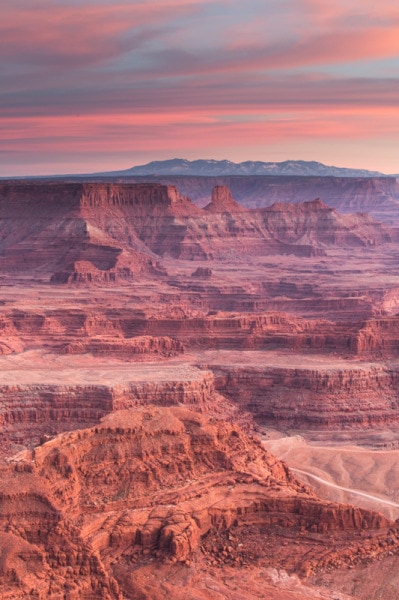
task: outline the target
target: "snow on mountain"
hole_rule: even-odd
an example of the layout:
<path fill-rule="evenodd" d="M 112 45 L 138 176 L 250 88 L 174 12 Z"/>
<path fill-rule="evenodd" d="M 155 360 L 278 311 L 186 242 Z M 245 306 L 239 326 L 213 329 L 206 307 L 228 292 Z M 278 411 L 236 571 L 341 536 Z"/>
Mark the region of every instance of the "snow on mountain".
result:
<path fill-rule="evenodd" d="M 250 176 L 254 175 L 307 176 L 367 177 L 382 177 L 384 173 L 359 169 L 342 168 L 333 166 L 327 166 L 316 161 L 290 160 L 278 162 L 247 161 L 240 163 L 235 163 L 228 160 L 222 160 L 202 159 L 191 161 L 184 159 L 176 158 L 162 161 L 153 161 L 144 165 L 135 166 L 126 170 L 116 171 L 109 173 L 103 173 L 103 175 L 192 175 L 197 176 L 242 175 Z"/>

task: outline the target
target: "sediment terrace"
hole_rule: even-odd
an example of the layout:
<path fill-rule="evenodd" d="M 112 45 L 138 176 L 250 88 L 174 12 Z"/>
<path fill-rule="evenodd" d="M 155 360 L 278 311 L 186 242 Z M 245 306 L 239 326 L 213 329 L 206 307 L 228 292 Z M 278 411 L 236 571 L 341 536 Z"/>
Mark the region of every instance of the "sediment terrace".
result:
<path fill-rule="evenodd" d="M 29 351 L 20 355 L 0 357 L 0 420 L 3 430 L 1 437 L 3 451 L 9 453 L 11 448 L 27 444 L 31 446 L 37 444 L 46 435 L 54 435 L 61 432 L 97 424 L 105 415 L 117 410 L 148 404 L 166 406 L 181 404 L 202 412 L 225 414 L 235 413 L 239 421 L 238 410 L 215 391 L 213 374 L 209 371 L 201 370 L 190 364 L 181 361 L 168 364 L 134 364 L 113 359 L 97 359 L 92 356 L 58 356 L 35 351 Z"/>
<path fill-rule="evenodd" d="M 388 315 L 348 321 L 342 320 L 337 322 L 321 317 L 306 318 L 281 311 L 244 312 L 214 311 L 205 312 L 201 305 L 186 309 L 187 303 L 169 311 L 160 309 L 156 314 L 146 308 L 134 306 L 109 307 L 102 305 L 96 310 L 88 306 L 62 308 L 46 306 L 38 308 L 24 308 L 0 307 L 0 354 L 9 354 L 43 346 L 56 353 L 85 354 L 105 354 L 139 360 L 149 360 L 151 356 L 159 360 L 180 354 L 189 349 L 198 348 L 257 350 L 261 351 L 283 349 L 312 354 L 322 353 L 336 355 L 359 357 L 365 359 L 369 357 L 387 360 L 399 356 L 399 317 Z"/>
<path fill-rule="evenodd" d="M 1 420 L 6 429 L 2 439 L 20 443 L 29 434 L 33 444 L 44 434 L 52 434 L 85 425 L 93 425 L 108 413 L 116 410 L 148 404 L 168 406 L 181 404 L 201 412 L 235 418 L 244 423 L 243 414 L 250 414 L 259 425 L 277 427 L 281 430 L 326 431 L 358 430 L 363 431 L 399 427 L 399 401 L 397 391 L 399 383 L 399 363 L 392 361 L 386 364 L 314 354 L 305 355 L 287 351 L 215 350 L 201 351 L 192 349 L 189 354 L 173 357 L 161 363 L 137 362 L 88 354 L 57 355 L 31 350 L 20 354 L 0 357 Z"/>
<path fill-rule="evenodd" d="M 218 390 L 239 403 L 240 407 L 251 412 L 259 423 L 284 429 L 361 429 L 382 428 L 386 426 L 399 426 L 399 400 L 397 392 L 399 380 L 399 363 L 383 365 L 377 363 L 347 360 L 319 355 L 304 355 L 292 353 L 207 351 L 201 355 L 199 364 L 213 371 L 215 375 L 215 384 Z"/>
<path fill-rule="evenodd" d="M 265 208 L 249 210 L 235 202 L 229 189 L 223 186 L 215 186 L 209 203 L 202 209 L 180 194 L 175 187 L 158 184 L 119 184 L 11 183 L 0 184 L 0 255 L 2 270 L 9 273 L 28 273 L 33 269 L 53 283 L 108 284 L 134 280 L 139 276 L 167 276 L 161 259 L 170 257 L 176 260 L 234 260 L 244 262 L 247 258 L 268 255 L 292 255 L 304 258 L 327 256 L 329 250 L 350 248 L 375 250 L 391 243 L 395 237 L 389 229 L 366 214 L 341 215 L 318 199 L 296 204 L 275 203 Z"/>
<path fill-rule="evenodd" d="M 292 176 L 202 176 L 176 175 L 152 176 L 118 176 L 118 182 L 138 182 L 149 181 L 177 186 L 182 194 L 189 196 L 198 204 L 202 206 L 207 203 L 212 189 L 215 185 L 227 186 L 231 189 L 235 199 L 247 208 L 257 208 L 271 205 L 273 203 L 283 201 L 297 203 L 320 197 L 327 204 L 345 213 L 366 212 L 383 221 L 388 222 L 398 223 L 399 181 L 394 177 L 368 177 Z"/>

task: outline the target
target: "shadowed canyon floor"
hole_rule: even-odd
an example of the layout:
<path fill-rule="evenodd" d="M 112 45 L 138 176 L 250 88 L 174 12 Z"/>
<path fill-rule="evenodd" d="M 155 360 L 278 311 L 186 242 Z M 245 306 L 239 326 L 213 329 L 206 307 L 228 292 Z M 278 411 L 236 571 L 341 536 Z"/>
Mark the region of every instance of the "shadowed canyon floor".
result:
<path fill-rule="evenodd" d="M 364 215 L 342 215 L 318 200 L 251 210 L 237 204 L 226 187 L 217 187 L 203 210 L 169 186 L 154 185 L 6 183 L 0 189 L 0 596 L 6 599 L 149 599 L 237 600 L 245 598 L 352 600 L 397 600 L 399 555 L 399 496 L 397 469 L 399 438 L 399 247 L 395 230 Z"/>

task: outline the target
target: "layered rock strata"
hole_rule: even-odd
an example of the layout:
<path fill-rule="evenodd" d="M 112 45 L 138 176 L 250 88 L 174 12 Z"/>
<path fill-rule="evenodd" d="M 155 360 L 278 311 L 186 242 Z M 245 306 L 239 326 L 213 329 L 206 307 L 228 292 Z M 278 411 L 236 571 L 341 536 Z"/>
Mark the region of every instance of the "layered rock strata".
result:
<path fill-rule="evenodd" d="M 0 374 L 0 422 L 2 429 L 0 440 L 1 456 L 26 446 L 30 447 L 58 433 L 96 424 L 104 416 L 116 410 L 131 408 L 135 409 L 144 405 L 167 406 L 184 405 L 196 411 L 239 423 L 245 428 L 252 428 L 251 418 L 241 411 L 239 407 L 215 391 L 213 374 L 208 371 L 201 371 L 187 364 L 161 365 L 142 364 L 130 365 L 115 361 L 111 364 L 94 359 L 79 363 L 78 355 L 75 361 L 70 358 L 65 362 L 48 361 L 47 368 L 25 369 L 19 378 L 19 383 L 7 383 L 13 378 L 13 370 Z M 39 362 L 38 357 L 31 353 L 31 361 Z"/>
<path fill-rule="evenodd" d="M 31 594 L 42 600 L 66 596 L 71 599 L 142 597 L 142 574 L 151 562 L 170 572 L 176 562 L 201 565 L 204 561 L 276 567 L 305 574 L 329 568 L 341 562 L 355 563 L 368 554 L 381 557 L 399 546 L 398 527 L 377 513 L 321 501 L 289 474 L 285 466 L 264 450 L 259 442 L 244 436 L 236 426 L 206 419 L 183 408 L 149 408 L 136 411 L 122 411 L 110 415 L 94 428 L 66 434 L 18 457 L 2 470 L 0 522 L 2 554 L 0 590 L 5 600 Z M 291 553 L 295 546 L 293 535 L 304 542 Z M 340 534 L 339 542 L 331 543 L 330 534 Z M 307 541 L 310 537 L 316 540 L 310 552 Z M 161 591 L 155 583 L 156 595 Z"/>
<path fill-rule="evenodd" d="M 231 423 L 239 423 L 251 433 L 254 422 L 319 435 L 343 429 L 343 437 L 389 427 L 392 441 L 398 424 L 398 287 L 396 234 L 364 215 L 342 216 L 319 200 L 285 204 L 250 210 L 238 204 L 225 186 L 216 187 L 206 208 L 201 210 L 170 185 L 75 184 L 13 183 L 0 184 L 0 423 L 0 595 L 8 600 L 29 597 L 70 600 L 139 598 L 149 600 L 199 598 L 203 600 L 240 600 L 265 595 L 277 600 L 344 599 L 343 594 L 307 587 L 304 577 L 369 567 L 373 560 L 393 561 L 398 548 L 397 525 L 375 513 L 319 500 L 288 473 L 287 468 Z M 372 600 L 363 593 L 349 600 Z"/>
<path fill-rule="evenodd" d="M 259 423 L 283 429 L 308 430 L 334 430 L 351 429 L 366 430 L 399 426 L 399 401 L 397 391 L 399 383 L 399 368 L 397 364 L 389 366 L 376 363 L 356 363 L 335 358 L 327 360 L 322 357 L 306 358 L 300 355 L 246 352 L 238 353 L 219 352 L 201 355 L 201 366 L 214 370 L 216 389 L 226 396 L 235 400 L 243 410 L 248 410 Z"/>
<path fill-rule="evenodd" d="M 379 220 L 398 224 L 399 185 L 397 177 L 374 177 L 370 178 L 315 176 L 222 176 L 215 177 L 205 176 L 198 177 L 192 176 L 177 176 L 118 177 L 118 181 L 131 182 L 149 181 L 177 186 L 184 195 L 188 196 L 203 207 L 207 202 L 212 188 L 216 186 L 226 186 L 230 188 L 234 197 L 242 205 L 248 208 L 260 208 L 282 201 L 292 203 L 298 203 L 307 201 L 312 198 L 321 197 L 325 203 L 343 213 L 366 212 Z"/>
<path fill-rule="evenodd" d="M 324 249 L 332 246 L 349 247 L 375 247 L 392 240 L 389 231 L 366 215 L 342 216 L 318 200 L 297 205 L 275 204 L 267 209 L 247 210 L 234 201 L 228 188 L 221 186 L 215 188 L 210 204 L 203 210 L 194 205 L 189 199 L 180 195 L 175 187 L 156 184 L 83 184 L 7 183 L 0 186 L 0 248 L 2 269 L 9 272 L 26 272 L 36 270 L 43 275 L 50 273 L 54 283 L 101 284 L 134 280 L 137 276 L 165 276 L 165 271 L 158 258 L 163 256 L 187 260 L 226 259 L 269 254 L 292 254 L 306 257 L 326 254 Z"/>
<path fill-rule="evenodd" d="M 325 319 L 306 319 L 283 312 L 241 313 L 222 311 L 210 311 L 205 315 L 203 310 L 197 310 L 195 317 L 181 310 L 175 315 L 168 313 L 154 316 L 149 312 L 123 308 L 108 308 L 102 307 L 95 312 L 90 308 L 86 310 L 80 309 L 14 310 L 4 309 L 0 317 L 4 334 L 1 339 L 5 353 L 36 347 L 38 343 L 61 353 L 80 353 L 107 354 L 134 360 L 140 355 L 172 356 L 183 352 L 185 348 L 235 348 L 264 350 L 277 348 L 316 352 L 341 352 L 364 355 L 382 351 L 394 354 L 399 336 L 399 319 L 395 317 L 375 320 L 336 323 Z"/>

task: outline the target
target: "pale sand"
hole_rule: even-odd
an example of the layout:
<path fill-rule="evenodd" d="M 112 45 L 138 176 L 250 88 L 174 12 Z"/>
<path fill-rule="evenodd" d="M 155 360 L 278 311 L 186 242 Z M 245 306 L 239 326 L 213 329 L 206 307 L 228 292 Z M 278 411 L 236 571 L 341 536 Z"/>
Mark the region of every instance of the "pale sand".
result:
<path fill-rule="evenodd" d="M 264 447 L 285 461 L 294 471 L 298 478 L 309 484 L 320 496 L 333 501 L 346 502 L 366 508 L 377 510 L 390 518 L 399 518 L 399 450 L 375 450 L 354 446 L 325 446 L 308 443 L 301 435 L 263 441 Z"/>

